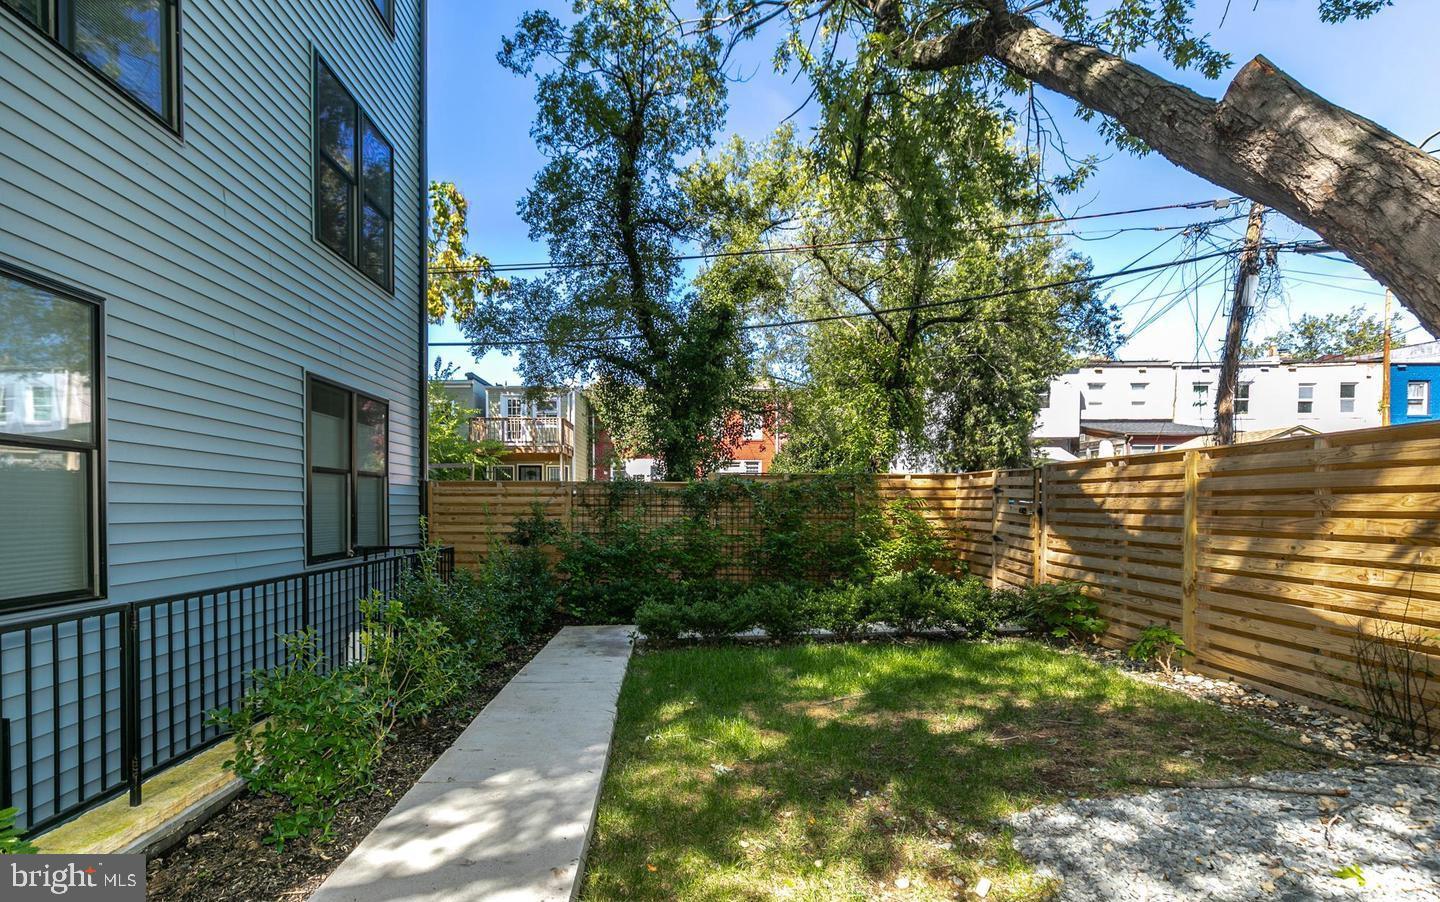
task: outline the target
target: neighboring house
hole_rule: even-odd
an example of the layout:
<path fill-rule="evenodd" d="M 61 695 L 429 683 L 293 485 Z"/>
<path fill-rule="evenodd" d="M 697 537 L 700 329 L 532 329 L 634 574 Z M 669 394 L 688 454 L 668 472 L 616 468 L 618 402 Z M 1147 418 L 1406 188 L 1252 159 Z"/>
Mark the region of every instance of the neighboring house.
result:
<path fill-rule="evenodd" d="M 497 442 L 505 447 L 499 462 L 476 477 L 504 481 L 582 481 L 590 471 L 592 458 L 590 405 L 583 392 L 574 388 L 557 391 L 540 391 L 528 386 L 495 385 L 469 372 L 464 379 L 445 384 L 445 391 L 465 406 L 480 412 L 471 425 L 471 439 Z M 470 397 L 463 401 L 467 384 Z"/>
<path fill-rule="evenodd" d="M 1394 425 L 1440 419 L 1440 399 L 1436 396 L 1440 387 L 1440 340 L 1395 348 L 1391 354 L 1390 423 Z M 1381 360 L 1380 353 L 1354 358 L 1367 363 L 1378 364 Z"/>
<path fill-rule="evenodd" d="M 741 440 L 731 452 L 731 458 L 714 471 L 719 475 L 765 475 L 772 472 L 775 458 L 784 443 L 783 428 L 776 415 L 772 413 L 746 431 Z M 663 479 L 664 475 L 659 461 L 653 456 L 624 457 L 618 454 L 604 426 L 596 428 L 595 462 L 591 478 L 600 482 L 618 478 L 653 481 Z"/>
<path fill-rule="evenodd" d="M 1038 454 L 1056 459 L 1164 450 L 1213 430 L 1219 365 L 1212 362 L 1093 361 L 1052 381 L 1031 437 Z M 1270 357 L 1243 363 L 1236 398 L 1236 426 L 1241 433 L 1302 426 L 1321 433 L 1378 426 L 1382 376 L 1378 364 L 1352 360 L 1300 363 Z"/>
<path fill-rule="evenodd" d="M 216 658 L 232 596 L 206 591 L 311 571 L 419 539 L 425 396 L 423 1 L 419 0 L 132 0 L 0 0 L 0 512 L 0 697 L 10 741 L 8 778 L 24 824 L 42 823 L 114 788 L 119 728 L 107 705 L 119 693 L 116 604 L 180 597 L 184 605 L 142 609 L 141 643 L 144 744 L 123 770 L 149 773 L 206 737 L 205 698 L 245 657 Z M 273 644 L 260 609 L 241 615 L 241 627 Z M 54 625 L 16 631 L 14 625 L 37 615 Z M 75 620 L 85 610 L 112 612 Z"/>

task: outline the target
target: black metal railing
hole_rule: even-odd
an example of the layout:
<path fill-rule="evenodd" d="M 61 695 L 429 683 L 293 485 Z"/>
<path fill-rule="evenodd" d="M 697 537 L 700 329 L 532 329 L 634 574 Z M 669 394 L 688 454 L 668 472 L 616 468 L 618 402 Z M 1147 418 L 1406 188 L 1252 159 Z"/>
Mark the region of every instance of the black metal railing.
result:
<path fill-rule="evenodd" d="M 282 636 L 311 628 L 329 667 L 353 664 L 360 656 L 361 599 L 373 592 L 392 593 L 404 575 L 420 565 L 422 548 L 397 545 L 336 566 L 164 598 L 39 617 L 0 626 L 0 808 L 20 807 L 19 826 L 32 835 L 125 791 L 139 805 L 143 779 L 217 742 L 225 735 L 207 718 L 210 710 L 236 706 L 249 690 L 256 670 L 271 670 L 287 660 Z M 454 548 L 441 548 L 434 564 L 441 579 L 450 580 L 455 568 Z"/>

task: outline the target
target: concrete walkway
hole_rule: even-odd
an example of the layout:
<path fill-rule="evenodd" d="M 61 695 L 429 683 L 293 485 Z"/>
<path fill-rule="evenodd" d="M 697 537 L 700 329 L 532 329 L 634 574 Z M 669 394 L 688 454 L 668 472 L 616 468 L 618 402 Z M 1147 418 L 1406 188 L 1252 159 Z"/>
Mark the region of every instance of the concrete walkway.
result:
<path fill-rule="evenodd" d="M 457 902 L 461 900 L 562 900 L 577 893 L 581 866 L 593 825 L 613 730 L 618 694 L 631 651 L 630 626 L 564 628 L 489 704 L 311 898 L 315 902 Z"/>

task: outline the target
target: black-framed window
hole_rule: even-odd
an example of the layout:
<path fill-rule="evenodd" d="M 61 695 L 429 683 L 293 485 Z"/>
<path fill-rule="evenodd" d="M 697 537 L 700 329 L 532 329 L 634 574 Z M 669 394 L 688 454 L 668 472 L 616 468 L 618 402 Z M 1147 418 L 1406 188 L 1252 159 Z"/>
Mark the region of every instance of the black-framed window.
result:
<path fill-rule="evenodd" d="M 394 31 L 394 0 L 365 0 L 380 18 L 382 23 L 393 36 Z"/>
<path fill-rule="evenodd" d="M 393 147 L 326 63 L 316 54 L 313 61 L 315 237 L 387 291 L 393 291 L 393 192 L 394 160 Z"/>
<path fill-rule="evenodd" d="M 360 550 L 388 546 L 388 406 L 385 402 L 313 376 L 307 384 L 307 558 L 312 562 L 344 558 Z"/>
<path fill-rule="evenodd" d="M 103 596 L 103 542 L 100 397 L 102 358 L 101 301 L 0 264 L 0 376 L 0 510 L 8 513 L 0 518 L 0 607 L 9 608 Z"/>
<path fill-rule="evenodd" d="M 49 38 L 156 119 L 177 131 L 179 126 L 180 36 L 179 0 L 0 0 L 0 4 Z"/>

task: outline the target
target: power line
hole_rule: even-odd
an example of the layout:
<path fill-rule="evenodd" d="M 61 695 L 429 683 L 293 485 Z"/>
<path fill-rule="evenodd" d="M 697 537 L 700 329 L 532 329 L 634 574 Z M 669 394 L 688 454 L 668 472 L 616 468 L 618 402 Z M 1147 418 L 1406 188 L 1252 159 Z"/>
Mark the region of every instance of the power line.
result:
<path fill-rule="evenodd" d="M 1105 281 L 1117 277 L 1161 270 L 1228 256 L 1234 251 L 1223 250 L 1172 261 L 1095 275 L 1089 275 L 932 302 L 780 321 L 741 324 L 738 328 L 742 331 L 791 327 L 873 317 L 886 314 L 929 310 Z M 585 338 L 570 342 L 557 342 L 544 339 L 519 339 L 486 343 L 486 347 L 503 348 L 551 344 L 580 348 L 598 343 L 642 339 L 640 334 Z M 479 342 L 431 342 L 430 347 L 473 347 Z M 1277 250 L 1294 250 L 1301 241 L 1266 246 Z M 978 319 L 975 322 L 1002 322 L 1006 320 Z"/>
<path fill-rule="evenodd" d="M 1196 201 L 1071 216 L 1062 216 L 1008 223 L 988 228 L 980 227 L 975 231 L 994 232 L 1012 229 L 1084 221 L 1121 216 L 1180 209 L 1192 210 L 1207 207 L 1223 209 L 1241 198 L 1230 197 L 1213 200 Z M 780 254 L 794 251 L 831 249 L 900 242 L 904 236 L 882 236 L 873 238 L 801 245 L 779 246 L 730 251 L 705 252 L 670 257 L 667 262 L 676 262 Z M 494 273 L 583 269 L 626 265 L 624 260 L 599 260 L 568 263 L 541 262 L 498 264 L 485 268 L 476 266 L 434 267 L 428 271 L 435 274 Z M 1132 227 L 1137 231 L 1160 231 L 1173 228 L 1192 228 L 1188 226 Z M 1127 230 L 1105 230 L 1119 233 Z"/>

